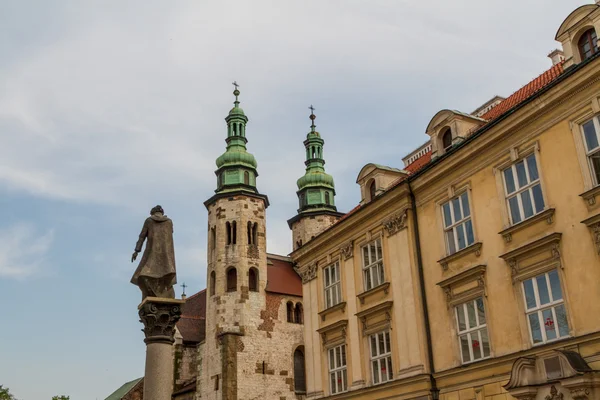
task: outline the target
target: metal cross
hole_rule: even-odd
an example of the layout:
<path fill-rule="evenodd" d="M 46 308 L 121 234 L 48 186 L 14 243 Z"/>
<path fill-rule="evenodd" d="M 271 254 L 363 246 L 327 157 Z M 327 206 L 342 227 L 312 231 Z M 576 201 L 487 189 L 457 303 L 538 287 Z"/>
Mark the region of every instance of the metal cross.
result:
<path fill-rule="evenodd" d="M 311 114 L 315 114 L 314 113 L 315 108 L 312 106 L 312 103 L 309 108 L 311 110 Z"/>
<path fill-rule="evenodd" d="M 185 291 L 186 287 L 188 287 L 185 283 L 184 281 L 182 285 L 180 285 L 183 289 L 183 293 L 181 294 L 185 295 Z"/>
<path fill-rule="evenodd" d="M 235 80 L 232 84 L 233 84 L 236 90 L 237 90 L 237 89 L 239 86 Z"/>

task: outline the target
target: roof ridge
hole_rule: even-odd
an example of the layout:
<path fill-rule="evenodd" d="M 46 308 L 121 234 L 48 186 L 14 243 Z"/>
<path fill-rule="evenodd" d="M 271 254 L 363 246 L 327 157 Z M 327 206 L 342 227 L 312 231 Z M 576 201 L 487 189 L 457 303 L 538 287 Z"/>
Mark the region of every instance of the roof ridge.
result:
<path fill-rule="evenodd" d="M 201 294 L 207 290 L 206 288 L 205 288 L 200 291 L 186 298 L 186 300 L 189 300 Z"/>

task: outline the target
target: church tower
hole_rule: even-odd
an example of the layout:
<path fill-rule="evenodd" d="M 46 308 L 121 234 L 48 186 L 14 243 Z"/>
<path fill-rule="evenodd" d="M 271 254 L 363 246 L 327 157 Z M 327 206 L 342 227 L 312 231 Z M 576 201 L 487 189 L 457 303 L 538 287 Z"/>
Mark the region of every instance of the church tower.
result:
<path fill-rule="evenodd" d="M 287 221 L 292 233 L 294 250 L 298 248 L 335 223 L 343 214 L 338 212 L 335 203 L 335 189 L 333 177 L 325 172 L 324 165 L 323 151 L 324 141 L 321 136 L 316 130 L 314 109 L 311 105 L 310 110 L 311 128 L 304 143 L 306 154 L 306 170 L 305 175 L 298 179 L 297 184 L 298 189 L 297 194 L 299 201 L 299 207 L 297 215 Z"/>
<path fill-rule="evenodd" d="M 261 333 L 258 329 L 262 322 L 261 311 L 265 309 L 265 289 L 267 280 L 266 225 L 266 209 L 269 204 L 267 196 L 259 193 L 256 187 L 257 163 L 253 155 L 247 152 L 246 126 L 248 119 L 240 106 L 238 85 L 234 83 L 234 106 L 225 119 L 227 126 L 226 150 L 216 161 L 217 188 L 214 195 L 204 203 L 208 211 L 207 287 L 206 339 L 201 350 L 201 383 L 199 387 L 203 400 L 227 400 L 247 398 L 242 393 L 255 393 L 256 381 L 246 372 L 255 370 L 257 361 L 268 359 L 267 355 L 260 354 L 270 349 L 255 348 L 254 344 Z"/>

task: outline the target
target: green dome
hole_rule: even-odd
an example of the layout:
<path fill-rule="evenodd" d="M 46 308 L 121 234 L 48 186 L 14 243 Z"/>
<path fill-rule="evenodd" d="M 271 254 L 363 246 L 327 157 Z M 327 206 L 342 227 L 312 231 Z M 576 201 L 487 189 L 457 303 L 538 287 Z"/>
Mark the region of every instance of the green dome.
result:
<path fill-rule="evenodd" d="M 230 110 L 229 114 L 230 116 L 234 115 L 238 115 L 245 116 L 243 109 L 240 107 L 236 106 Z"/>
<path fill-rule="evenodd" d="M 297 180 L 297 185 L 300 190 L 306 187 L 311 186 L 325 186 L 334 189 L 334 181 L 332 176 L 324 172 L 320 171 L 313 171 L 315 170 L 308 172 L 303 176 Z"/>
<path fill-rule="evenodd" d="M 217 158 L 216 162 L 217 168 L 220 168 L 227 165 L 238 165 L 240 164 L 256 169 L 257 163 L 255 157 L 251 154 L 245 151 L 227 151 Z"/>

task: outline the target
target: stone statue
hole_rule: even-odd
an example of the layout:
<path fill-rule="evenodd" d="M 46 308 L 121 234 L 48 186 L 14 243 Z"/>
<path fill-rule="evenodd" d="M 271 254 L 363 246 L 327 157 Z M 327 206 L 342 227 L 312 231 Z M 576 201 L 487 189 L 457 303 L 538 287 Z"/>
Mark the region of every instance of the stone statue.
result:
<path fill-rule="evenodd" d="M 147 239 L 146 247 L 141 260 L 130 282 L 138 286 L 142 292 L 142 300 L 148 296 L 166 298 L 176 298 L 173 287 L 176 283 L 176 273 L 173 236 L 173 221 L 165 215 L 162 207 L 158 205 L 150 211 L 150 217 L 145 220 L 144 224 L 131 259 L 133 263 L 142 248 L 143 243 Z"/>

